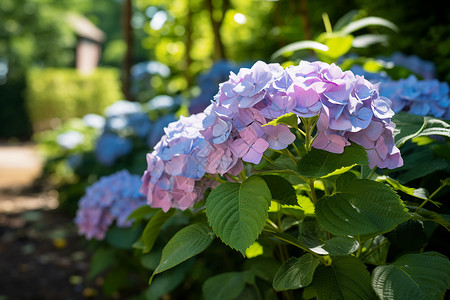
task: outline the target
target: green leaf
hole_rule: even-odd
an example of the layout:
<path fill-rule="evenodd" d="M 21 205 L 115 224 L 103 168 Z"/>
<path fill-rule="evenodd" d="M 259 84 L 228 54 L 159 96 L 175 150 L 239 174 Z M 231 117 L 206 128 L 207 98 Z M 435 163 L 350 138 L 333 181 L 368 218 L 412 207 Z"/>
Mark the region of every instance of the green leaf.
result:
<path fill-rule="evenodd" d="M 333 237 L 333 238 L 324 242 L 325 243 L 323 247 L 329 254 L 331 256 L 342 256 L 353 253 L 354 252 L 359 249 L 359 243 L 355 239 L 348 237 Z"/>
<path fill-rule="evenodd" d="M 345 300 L 376 299 L 376 296 L 371 286 L 371 282 L 370 275 L 365 266 L 358 258 L 351 256 L 343 256 L 334 258 L 331 266 L 319 268 L 315 272 L 312 285 L 316 292 L 317 298 L 319 300 L 326 300 L 330 299 L 337 300 Z"/>
<path fill-rule="evenodd" d="M 206 280 L 203 285 L 202 290 L 205 300 L 230 300 L 234 299 L 244 290 L 245 284 L 244 278 L 244 274 L 239 272 L 229 272 L 227 273 L 220 274 Z"/>
<path fill-rule="evenodd" d="M 109 229 L 106 235 L 106 241 L 112 246 L 116 248 L 123 249 L 128 249 L 132 248 L 133 243 L 138 239 L 140 232 L 137 228 L 131 227 L 126 228 L 122 228 L 114 226 Z"/>
<path fill-rule="evenodd" d="M 371 264 L 376 266 L 380 265 L 384 265 L 386 262 L 390 244 L 386 237 L 383 235 L 379 235 L 372 238 L 374 239 L 367 240 L 362 247 L 366 248 L 361 257 L 363 261 L 367 264 Z"/>
<path fill-rule="evenodd" d="M 350 172 L 346 172 L 337 177 L 336 182 L 336 190 L 338 191 L 343 190 L 346 185 L 354 180 L 358 179 L 357 178 L 357 177 L 354 173 Z"/>
<path fill-rule="evenodd" d="M 393 23 L 385 19 L 378 17 L 367 17 L 362 19 L 360 19 L 352 22 L 343 28 L 340 32 L 344 34 L 350 34 L 356 31 L 369 26 L 381 26 L 389 28 L 393 30 L 393 31 L 397 31 L 399 30 L 397 26 Z"/>
<path fill-rule="evenodd" d="M 102 287 L 103 292 L 108 298 L 112 298 L 114 293 L 115 293 L 125 286 L 126 286 L 127 282 L 126 281 L 128 273 L 128 270 L 125 269 L 120 267 L 116 267 L 116 268 L 111 269 L 105 276 L 103 280 Z"/>
<path fill-rule="evenodd" d="M 406 222 L 402 223 L 393 230 L 385 234 L 385 235 L 391 243 L 391 244 L 397 248 L 405 251 L 412 252 L 420 251 L 424 246 L 427 243 L 428 239 L 425 231 L 423 221 L 411 219 Z"/>
<path fill-rule="evenodd" d="M 395 190 L 398 190 L 403 192 L 408 195 L 421 199 L 425 200 L 428 199 L 429 193 L 425 189 L 421 188 L 417 189 L 408 187 L 401 184 L 396 180 L 386 176 L 379 176 L 376 181 L 382 182 L 386 182 L 390 184 Z"/>
<path fill-rule="evenodd" d="M 450 231 L 450 215 L 441 214 L 431 211 L 426 210 L 422 209 L 418 211 L 414 214 L 414 218 L 417 218 L 422 221 L 430 221 L 439 224 L 445 228 L 449 231 Z"/>
<path fill-rule="evenodd" d="M 354 236 L 379 233 L 390 231 L 396 226 L 408 220 L 410 215 L 397 194 L 385 184 L 369 180 L 361 179 L 356 179 L 344 185 L 343 189 L 330 196 L 326 196 L 320 199 L 316 205 L 316 215 L 319 222 L 325 229 L 334 234 L 345 236 L 349 235 Z"/>
<path fill-rule="evenodd" d="M 292 257 L 285 262 L 279 269 L 274 278 L 273 287 L 276 291 L 280 291 L 292 289 L 296 289 L 308 286 L 312 281 L 315 270 L 320 263 L 320 260 L 314 257 L 312 254 L 308 253 L 300 257 L 301 258 Z"/>
<path fill-rule="evenodd" d="M 274 258 L 262 257 L 261 256 L 252 259 L 246 260 L 245 264 L 248 269 L 256 276 L 268 282 L 272 283 L 274 277 L 281 264 L 279 261 Z"/>
<path fill-rule="evenodd" d="M 372 284 L 377 295 L 383 299 L 413 299 L 417 300 L 426 299 L 443 299 L 444 292 L 450 286 L 450 261 L 446 257 L 435 252 L 427 252 L 418 254 L 405 254 L 389 265 L 379 266 L 374 269 L 372 276 Z"/>
<path fill-rule="evenodd" d="M 327 50 L 315 49 L 316 54 L 318 58 L 322 61 L 329 63 L 333 63 L 337 61 L 340 57 L 347 53 L 351 49 L 354 36 L 345 34 L 344 35 L 338 34 L 330 34 L 325 32 L 325 33 L 320 34 L 316 40 L 320 43 L 326 45 L 329 49 Z"/>
<path fill-rule="evenodd" d="M 163 296 L 169 293 L 179 286 L 186 278 L 193 267 L 195 262 L 192 260 L 187 260 L 157 277 L 153 280 L 151 285 L 148 288 L 145 293 L 145 300 L 160 300 L 164 298 Z"/>
<path fill-rule="evenodd" d="M 161 229 L 166 222 L 175 214 L 175 210 L 173 208 L 166 213 L 165 214 L 162 210 L 158 210 L 149 221 L 146 226 L 143 232 L 139 241 L 143 246 L 143 251 L 144 253 L 148 252 L 152 249 L 155 242 L 159 234 Z"/>
<path fill-rule="evenodd" d="M 344 15 L 338 19 L 333 27 L 333 30 L 334 32 L 339 31 L 353 21 L 353 19 L 359 15 L 360 13 L 360 11 L 356 9 L 355 9 L 348 12 Z"/>
<path fill-rule="evenodd" d="M 415 115 L 409 113 L 403 112 L 399 112 L 393 116 L 392 120 L 396 125 L 396 130 L 394 131 L 396 143 L 397 146 L 400 147 L 407 141 L 420 136 L 440 135 L 441 136 L 450 137 L 450 125 L 447 121 L 431 117 L 426 117 Z"/>
<path fill-rule="evenodd" d="M 315 217 L 305 217 L 299 225 L 299 240 L 310 249 L 316 253 L 323 255 L 327 255 L 329 253 L 322 248 L 326 239 L 326 233 L 324 229 L 320 225 Z"/>
<path fill-rule="evenodd" d="M 212 242 L 215 236 L 212 230 L 208 225 L 201 223 L 196 223 L 183 228 L 172 237 L 163 249 L 161 259 L 151 278 L 150 279 L 149 284 L 151 283 L 153 276 L 171 268 L 179 264 L 205 250 Z"/>
<path fill-rule="evenodd" d="M 355 48 L 365 48 L 377 43 L 386 44 L 388 41 L 388 37 L 387 35 L 375 34 L 364 34 L 366 35 L 361 35 L 357 37 L 355 37 L 351 45 Z"/>
<path fill-rule="evenodd" d="M 264 252 L 263 246 L 257 242 L 254 242 L 251 246 L 247 248 L 245 252 L 245 256 L 248 258 L 253 258 L 262 255 Z"/>
<path fill-rule="evenodd" d="M 368 163 L 367 155 L 365 151 L 360 145 L 352 144 L 351 146 L 345 147 L 343 154 L 337 154 L 314 148 L 300 160 L 297 170 L 300 175 L 304 177 L 317 179 L 339 174 L 344 173 L 350 168 L 356 165 L 367 165 Z M 338 168 L 341 170 L 337 172 Z"/>
<path fill-rule="evenodd" d="M 263 125 L 262 126 L 262 127 L 267 126 L 276 126 L 279 124 L 283 124 L 293 128 L 297 128 L 299 120 L 297 115 L 293 113 L 288 113 L 286 114 L 281 116 Z"/>
<path fill-rule="evenodd" d="M 415 146 L 413 152 L 409 154 L 402 152 L 402 154 L 404 161 L 404 165 L 400 170 L 399 168 L 400 174 L 395 177 L 401 183 L 406 183 L 416 179 L 425 177 L 427 175 L 440 170 L 444 170 L 450 167 L 450 163 L 445 159 L 435 156 L 432 150 L 428 147 L 421 147 Z M 403 147 L 410 146 L 410 144 Z"/>
<path fill-rule="evenodd" d="M 253 176 L 241 183 L 223 183 L 212 191 L 208 197 L 206 203 L 206 213 L 208 220 L 214 231 L 221 239 L 226 244 L 244 254 L 246 249 L 257 239 L 265 224 L 268 214 L 268 210 L 272 196 L 264 180 L 258 176 Z"/>
<path fill-rule="evenodd" d="M 266 182 L 266 183 L 272 195 L 272 199 L 281 204 L 288 205 L 298 205 L 296 192 L 291 183 L 282 177 L 275 175 L 264 175 L 260 177 Z"/>
<path fill-rule="evenodd" d="M 295 164 L 289 157 L 285 156 L 281 156 L 276 159 L 275 160 L 273 164 L 268 165 L 264 167 L 264 169 L 259 170 L 254 173 L 261 174 L 268 174 L 270 175 L 275 173 L 297 175 L 296 170 L 296 166 Z"/>
<path fill-rule="evenodd" d="M 147 269 L 154 271 L 158 265 L 161 258 L 161 249 L 160 251 L 156 251 L 154 250 L 150 252 L 142 255 L 140 255 L 140 259 L 141 265 Z"/>
<path fill-rule="evenodd" d="M 145 205 L 138 208 L 131 213 L 128 218 L 130 220 L 137 220 L 142 219 L 154 214 L 154 213 L 158 211 L 157 209 L 153 208 L 148 205 Z"/>
<path fill-rule="evenodd" d="M 98 248 L 100 249 L 96 250 L 92 258 L 91 263 L 90 270 L 88 275 L 88 279 L 90 280 L 97 276 L 109 267 L 112 266 L 115 261 L 115 250 L 112 248 Z"/>
<path fill-rule="evenodd" d="M 325 45 L 321 43 L 313 41 L 298 41 L 300 42 L 295 42 L 287 45 L 281 48 L 274 53 L 272 54 L 271 59 L 274 59 L 284 54 L 291 52 L 302 50 L 310 49 L 326 51 L 328 50 L 328 46 Z"/>

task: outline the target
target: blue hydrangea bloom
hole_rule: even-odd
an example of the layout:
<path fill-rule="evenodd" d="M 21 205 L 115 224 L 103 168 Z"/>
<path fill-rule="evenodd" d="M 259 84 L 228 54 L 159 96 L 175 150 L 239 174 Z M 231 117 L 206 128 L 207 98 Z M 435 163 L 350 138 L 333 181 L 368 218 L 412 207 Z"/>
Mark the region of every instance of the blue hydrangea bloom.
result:
<path fill-rule="evenodd" d="M 155 146 L 163 135 L 164 135 L 164 128 L 170 123 L 176 121 L 176 117 L 172 114 L 168 114 L 161 117 L 157 120 L 154 123 L 148 137 L 147 141 L 147 145 L 151 148 L 155 147 Z"/>
<path fill-rule="evenodd" d="M 95 152 L 96 159 L 102 164 L 106 166 L 112 166 L 116 161 L 119 158 L 132 152 L 133 145 L 131 140 L 130 140 L 111 133 L 103 133 L 99 138 L 96 145 Z"/>
<path fill-rule="evenodd" d="M 240 67 L 244 67 L 244 65 L 239 66 L 229 61 L 225 60 L 220 60 L 215 62 L 213 66 L 206 72 L 202 73 L 198 78 L 198 82 L 197 83 L 201 91 L 200 95 L 190 101 L 189 112 L 192 114 L 201 113 L 210 103 L 214 96 L 218 92 L 219 88 L 219 84 L 227 80 L 231 72 L 237 73 Z"/>
<path fill-rule="evenodd" d="M 449 95 L 449 85 L 445 82 L 440 82 L 436 79 L 426 80 L 418 80 L 413 74 L 407 78 L 397 81 L 388 82 L 380 86 L 380 94 L 391 99 L 393 103 L 392 107 L 395 112 L 404 111 L 423 116 L 431 116 L 449 118 L 449 106 L 450 102 Z"/>

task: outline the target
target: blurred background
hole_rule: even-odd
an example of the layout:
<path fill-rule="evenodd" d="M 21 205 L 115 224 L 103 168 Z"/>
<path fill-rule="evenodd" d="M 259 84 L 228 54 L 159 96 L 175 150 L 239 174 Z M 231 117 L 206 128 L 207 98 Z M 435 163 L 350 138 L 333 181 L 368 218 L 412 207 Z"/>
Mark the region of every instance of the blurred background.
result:
<path fill-rule="evenodd" d="M 399 28 L 398 32 L 383 28 L 367 28 L 363 30 L 390 35 L 387 42 L 353 50 L 359 55 L 373 56 L 386 55 L 399 51 L 407 55 L 416 55 L 435 64 L 438 78 L 449 81 L 450 37 L 448 4 L 433 0 L 424 4 L 420 1 L 332 1 L 286 0 L 282 1 L 184 0 L 161 1 L 139 0 L 2 0 L 0 6 L 0 135 L 1 141 L 28 140 L 34 131 L 58 125 L 58 121 L 91 113 L 102 113 L 106 106 L 119 99 L 145 102 L 157 95 L 182 96 L 190 102 L 199 94 L 199 74 L 208 70 L 220 59 L 241 65 L 257 60 L 271 61 L 270 56 L 283 46 L 296 41 L 314 39 L 325 30 L 321 13 L 327 13 L 333 25 L 349 11 L 358 10 L 358 17 L 377 16 L 389 20 Z"/>
<path fill-rule="evenodd" d="M 450 83 L 450 4 L 444 1 L 360 0 L 251 0 L 247 1 L 227 0 L 0 0 L 0 275 L 0 299 L 73 299 L 118 297 L 114 287 L 114 277 L 101 294 L 98 286 L 104 286 L 104 278 L 88 281 L 90 255 L 72 222 L 80 198 L 87 188 L 101 177 L 123 169 L 139 175 L 146 169 L 145 153 L 150 152 L 162 135 L 164 127 L 181 116 L 203 111 L 218 90 L 219 83 L 227 80 L 229 73 L 251 65 L 258 60 L 289 65 L 303 59 L 335 62 L 346 70 L 361 64 L 365 69 L 360 72 L 375 71 L 397 79 L 413 74 L 420 79 L 435 79 Z M 386 21 L 358 28 L 349 35 L 330 37 L 330 28 L 337 32 L 353 21 L 369 17 L 379 17 Z M 310 49 L 285 47 L 301 41 L 317 41 L 332 46 L 331 40 L 336 42 L 331 56 L 322 56 Z"/>

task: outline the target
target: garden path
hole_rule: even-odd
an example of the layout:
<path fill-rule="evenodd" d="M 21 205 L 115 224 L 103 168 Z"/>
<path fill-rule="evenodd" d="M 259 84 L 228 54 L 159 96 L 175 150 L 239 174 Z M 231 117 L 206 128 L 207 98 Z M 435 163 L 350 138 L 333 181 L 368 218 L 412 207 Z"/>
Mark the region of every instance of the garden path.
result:
<path fill-rule="evenodd" d="M 94 282 L 89 282 L 85 279 L 89 268 L 90 255 L 86 250 L 86 245 L 84 241 L 77 233 L 71 217 L 66 215 L 57 209 L 57 191 L 42 187 L 38 180 L 42 166 L 42 160 L 32 144 L 10 145 L 0 144 L 0 300 L 44 299 L 48 300 L 81 299 L 100 299 L 99 284 Z"/>

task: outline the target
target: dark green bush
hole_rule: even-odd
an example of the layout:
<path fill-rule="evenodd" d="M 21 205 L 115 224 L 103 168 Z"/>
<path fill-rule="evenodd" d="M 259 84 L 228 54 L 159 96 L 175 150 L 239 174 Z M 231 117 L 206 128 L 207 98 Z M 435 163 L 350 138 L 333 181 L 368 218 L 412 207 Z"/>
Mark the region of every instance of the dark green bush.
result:
<path fill-rule="evenodd" d="M 35 68 L 28 71 L 27 84 L 27 106 L 29 115 L 35 130 L 39 130 L 49 128 L 51 119 L 56 118 L 66 120 L 75 117 L 81 117 L 89 113 L 103 114 L 104 109 L 116 101 L 123 98 L 120 88 L 119 75 L 117 69 L 107 68 L 100 68 L 88 75 L 81 74 L 75 69 L 58 69 L 54 68 L 42 69 Z"/>

